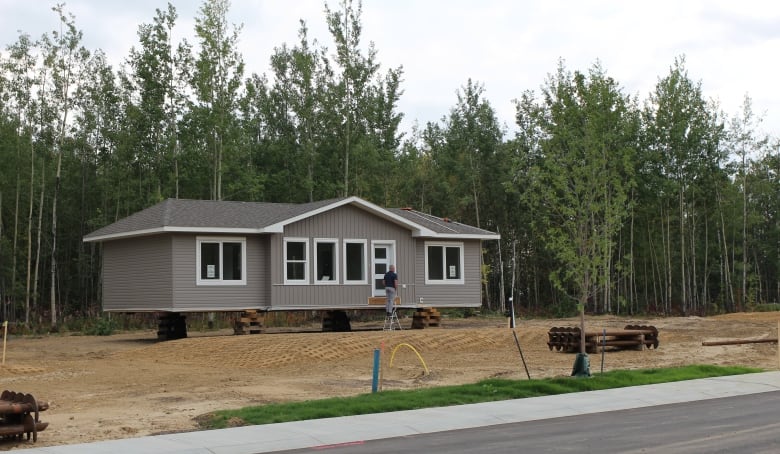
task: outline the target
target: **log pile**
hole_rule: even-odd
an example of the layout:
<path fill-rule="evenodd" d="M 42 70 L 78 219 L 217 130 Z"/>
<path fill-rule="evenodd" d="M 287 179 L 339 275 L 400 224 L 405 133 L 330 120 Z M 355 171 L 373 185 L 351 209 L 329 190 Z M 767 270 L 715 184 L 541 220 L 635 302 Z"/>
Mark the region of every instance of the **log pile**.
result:
<path fill-rule="evenodd" d="M 623 329 L 614 329 L 598 331 L 586 331 L 585 336 L 586 353 L 595 353 L 601 349 L 610 349 L 614 350 L 631 349 L 639 350 L 657 348 L 659 344 L 658 331 L 654 326 L 636 325 L 628 325 Z M 580 327 L 553 327 L 548 332 L 548 340 L 547 344 L 550 350 L 562 351 L 568 353 L 576 353 L 580 352 L 581 332 Z"/>
<path fill-rule="evenodd" d="M 5 390 L 0 395 L 0 439 L 20 439 L 25 434 L 28 441 L 32 436 L 33 442 L 37 441 L 37 433 L 44 430 L 48 427 L 48 423 L 39 421 L 39 413 L 49 408 L 48 402 L 38 401 L 31 395 Z"/>

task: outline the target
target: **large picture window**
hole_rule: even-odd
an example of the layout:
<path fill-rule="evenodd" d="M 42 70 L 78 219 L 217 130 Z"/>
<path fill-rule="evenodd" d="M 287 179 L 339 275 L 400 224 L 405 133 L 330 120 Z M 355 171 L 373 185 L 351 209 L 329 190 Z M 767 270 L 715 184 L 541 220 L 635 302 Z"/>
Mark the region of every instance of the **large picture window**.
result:
<path fill-rule="evenodd" d="M 197 266 L 197 285 L 246 285 L 246 242 L 244 238 L 211 238 L 199 237 L 196 242 L 197 246 L 196 256 Z"/>
<path fill-rule="evenodd" d="M 304 284 L 308 284 L 309 257 L 308 248 L 308 239 L 304 238 L 284 238 L 284 257 L 285 261 L 284 278 L 285 283 Z"/>
<path fill-rule="evenodd" d="M 338 268 L 338 240 L 334 239 L 315 239 L 314 242 L 315 251 L 314 256 L 315 282 L 326 284 L 338 284 L 339 277 Z"/>
<path fill-rule="evenodd" d="M 426 243 L 425 257 L 426 263 L 426 283 L 433 284 L 463 284 L 464 280 L 463 276 L 464 248 L 462 243 Z"/>
<path fill-rule="evenodd" d="M 367 255 L 366 240 L 349 240 L 344 240 L 344 271 L 345 275 L 344 280 L 345 284 L 367 284 Z"/>

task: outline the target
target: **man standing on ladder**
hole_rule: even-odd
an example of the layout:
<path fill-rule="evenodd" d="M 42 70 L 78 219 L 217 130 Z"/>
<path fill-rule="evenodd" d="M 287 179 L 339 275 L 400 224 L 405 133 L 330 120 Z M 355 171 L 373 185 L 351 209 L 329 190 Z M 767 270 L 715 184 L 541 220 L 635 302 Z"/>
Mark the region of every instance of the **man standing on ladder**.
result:
<path fill-rule="evenodd" d="M 394 304 L 397 291 L 398 275 L 396 274 L 394 265 L 390 265 L 389 270 L 384 276 L 384 281 L 386 297 L 386 313 L 388 317 L 392 315 L 395 309 Z"/>

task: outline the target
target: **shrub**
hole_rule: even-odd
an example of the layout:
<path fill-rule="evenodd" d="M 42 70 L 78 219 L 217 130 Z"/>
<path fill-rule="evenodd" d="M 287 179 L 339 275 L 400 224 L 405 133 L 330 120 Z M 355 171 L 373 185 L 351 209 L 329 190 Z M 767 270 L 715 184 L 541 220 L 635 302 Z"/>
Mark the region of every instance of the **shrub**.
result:
<path fill-rule="evenodd" d="M 89 324 L 85 327 L 84 332 L 87 335 L 104 336 L 108 336 L 112 334 L 116 328 L 115 322 L 109 318 L 105 317 L 102 317 L 95 319 L 94 323 Z"/>

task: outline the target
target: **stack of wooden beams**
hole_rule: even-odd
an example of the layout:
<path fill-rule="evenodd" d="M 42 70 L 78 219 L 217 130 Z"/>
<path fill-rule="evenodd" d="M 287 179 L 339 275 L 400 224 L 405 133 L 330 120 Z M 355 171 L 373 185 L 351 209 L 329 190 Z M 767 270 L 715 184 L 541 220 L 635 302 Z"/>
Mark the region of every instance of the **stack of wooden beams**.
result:
<path fill-rule="evenodd" d="M 234 325 L 234 333 L 238 335 L 249 334 L 259 334 L 263 332 L 264 313 L 259 313 L 255 310 L 245 310 L 242 314 L 236 321 Z"/>
<path fill-rule="evenodd" d="M 413 316 L 412 327 L 414 329 L 423 329 L 426 327 L 439 327 L 441 322 L 441 315 L 436 308 L 417 308 Z"/>

